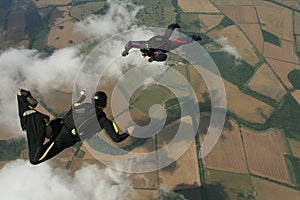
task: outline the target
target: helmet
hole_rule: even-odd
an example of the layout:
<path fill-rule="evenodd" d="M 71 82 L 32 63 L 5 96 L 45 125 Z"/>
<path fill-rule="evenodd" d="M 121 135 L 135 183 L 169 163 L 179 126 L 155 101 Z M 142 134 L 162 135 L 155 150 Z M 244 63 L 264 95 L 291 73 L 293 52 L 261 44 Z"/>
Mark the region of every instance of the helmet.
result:
<path fill-rule="evenodd" d="M 102 91 L 96 91 L 91 100 L 91 102 L 97 106 L 105 108 L 107 104 L 107 95 Z"/>
<path fill-rule="evenodd" d="M 165 54 L 163 51 L 159 50 L 157 51 L 155 51 L 153 56 L 154 58 L 154 60 L 159 61 L 165 61 L 167 58 L 166 52 Z"/>

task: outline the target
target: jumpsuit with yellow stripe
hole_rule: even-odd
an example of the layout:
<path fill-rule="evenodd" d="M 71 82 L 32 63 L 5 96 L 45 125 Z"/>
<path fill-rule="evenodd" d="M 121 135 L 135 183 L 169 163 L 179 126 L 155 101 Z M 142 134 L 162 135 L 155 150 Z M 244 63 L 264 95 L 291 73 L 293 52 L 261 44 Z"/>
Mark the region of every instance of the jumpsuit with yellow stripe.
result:
<path fill-rule="evenodd" d="M 57 118 L 49 122 L 49 116 L 39 112 L 29 105 L 28 100 L 28 96 L 34 99 L 31 95 L 29 91 L 23 90 L 21 91 L 23 92 L 17 95 L 18 104 L 20 121 L 22 130 L 26 131 L 29 153 L 29 159 L 31 164 L 38 164 L 47 160 L 55 156 L 61 152 L 65 149 L 74 145 L 75 143 L 80 141 L 85 138 L 78 135 L 75 127 L 70 127 L 66 126 L 65 122 L 68 117 L 68 115 L 72 115 L 72 108 L 67 112 L 63 119 Z M 120 142 L 126 139 L 130 135 L 127 133 L 119 134 L 119 131 L 116 125 L 106 117 L 106 115 L 100 107 L 95 106 L 98 121 L 100 126 L 98 132 L 100 132 L 102 128 L 109 135 L 114 142 Z M 81 95 L 81 97 L 77 100 L 76 104 L 80 104 L 85 98 L 85 95 Z M 44 144 L 46 136 L 50 140 Z"/>

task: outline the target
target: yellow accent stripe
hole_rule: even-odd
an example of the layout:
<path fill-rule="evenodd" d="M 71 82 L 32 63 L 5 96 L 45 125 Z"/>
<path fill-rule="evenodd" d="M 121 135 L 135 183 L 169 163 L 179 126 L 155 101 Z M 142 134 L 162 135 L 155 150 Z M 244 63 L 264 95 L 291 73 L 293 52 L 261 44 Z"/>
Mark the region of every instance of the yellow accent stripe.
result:
<path fill-rule="evenodd" d="M 71 130 L 71 133 L 74 135 L 78 134 L 77 133 L 75 128 Z"/>
<path fill-rule="evenodd" d="M 40 161 L 45 158 L 45 157 L 53 146 L 54 144 L 54 142 L 52 142 L 50 146 L 48 148 L 43 155 L 38 161 Z"/>
<path fill-rule="evenodd" d="M 113 121 L 112 123 L 114 128 L 117 134 L 119 131 L 119 130 L 117 126 Z"/>
<path fill-rule="evenodd" d="M 45 123 L 46 121 L 46 126 L 48 126 L 49 122 L 47 119 L 44 119 Z"/>
<path fill-rule="evenodd" d="M 74 103 L 75 108 L 76 107 L 82 104 L 80 103 Z"/>

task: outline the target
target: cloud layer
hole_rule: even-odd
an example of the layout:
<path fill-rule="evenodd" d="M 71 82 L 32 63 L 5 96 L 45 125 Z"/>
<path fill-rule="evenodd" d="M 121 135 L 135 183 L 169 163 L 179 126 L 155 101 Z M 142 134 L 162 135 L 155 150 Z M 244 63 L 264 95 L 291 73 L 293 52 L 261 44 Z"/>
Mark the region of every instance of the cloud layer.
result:
<path fill-rule="evenodd" d="M 216 41 L 221 44 L 223 46 L 221 50 L 228 53 L 233 56 L 235 57 L 236 61 L 238 61 L 243 58 L 239 55 L 239 54 L 236 48 L 236 47 L 230 45 L 228 40 L 229 39 L 225 37 L 222 37 Z"/>
<path fill-rule="evenodd" d="M 27 200 L 52 200 L 56 199 L 71 200 L 119 200 L 128 199 L 133 192 L 133 189 L 130 181 L 120 172 L 115 171 L 109 168 L 104 169 L 100 169 L 95 165 L 86 166 L 76 172 L 73 178 L 64 170 L 51 168 L 48 164 L 42 164 L 37 166 L 33 166 L 28 163 L 28 161 L 18 160 L 7 164 L 0 170 L 0 191 L 2 200 L 20 200 L 18 199 Z"/>
<path fill-rule="evenodd" d="M 2 117 L 0 119 L 0 124 L 5 124 L 17 133 L 20 131 L 18 120 L 17 112 L 16 91 L 18 87 L 32 90 L 36 90 L 43 94 L 53 88 L 57 88 L 61 85 L 66 85 L 72 83 L 77 70 L 81 62 L 81 58 L 78 53 L 78 50 L 74 48 L 67 48 L 55 51 L 50 57 L 46 57 L 41 53 L 35 50 L 25 49 L 13 49 L 13 48 L 5 51 L 0 54 L 0 69 L 1 73 L 0 86 L 0 108 Z"/>
<path fill-rule="evenodd" d="M 131 1 L 125 0 L 122 1 L 118 0 L 108 0 L 109 8 L 105 15 L 92 15 L 86 19 L 82 21 L 75 24 L 75 29 L 89 36 L 93 36 L 98 38 L 101 37 L 106 37 L 129 29 L 133 27 L 136 21 L 135 17 L 141 7 L 133 5 Z"/>

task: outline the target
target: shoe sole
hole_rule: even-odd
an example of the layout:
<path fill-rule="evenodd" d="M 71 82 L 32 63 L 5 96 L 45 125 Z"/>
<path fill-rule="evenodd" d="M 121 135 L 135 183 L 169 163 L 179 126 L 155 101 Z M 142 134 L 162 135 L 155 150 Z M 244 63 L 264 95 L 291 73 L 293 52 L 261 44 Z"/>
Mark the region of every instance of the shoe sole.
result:
<path fill-rule="evenodd" d="M 27 116 L 36 112 L 35 110 L 28 110 L 24 112 L 23 115 L 23 116 Z"/>
<path fill-rule="evenodd" d="M 22 89 L 18 88 L 20 89 L 17 89 L 17 95 L 20 96 L 22 95 L 21 92 Z"/>
<path fill-rule="evenodd" d="M 17 88 L 17 95 L 27 97 L 31 95 L 29 91 L 19 88 L 18 90 Z"/>

